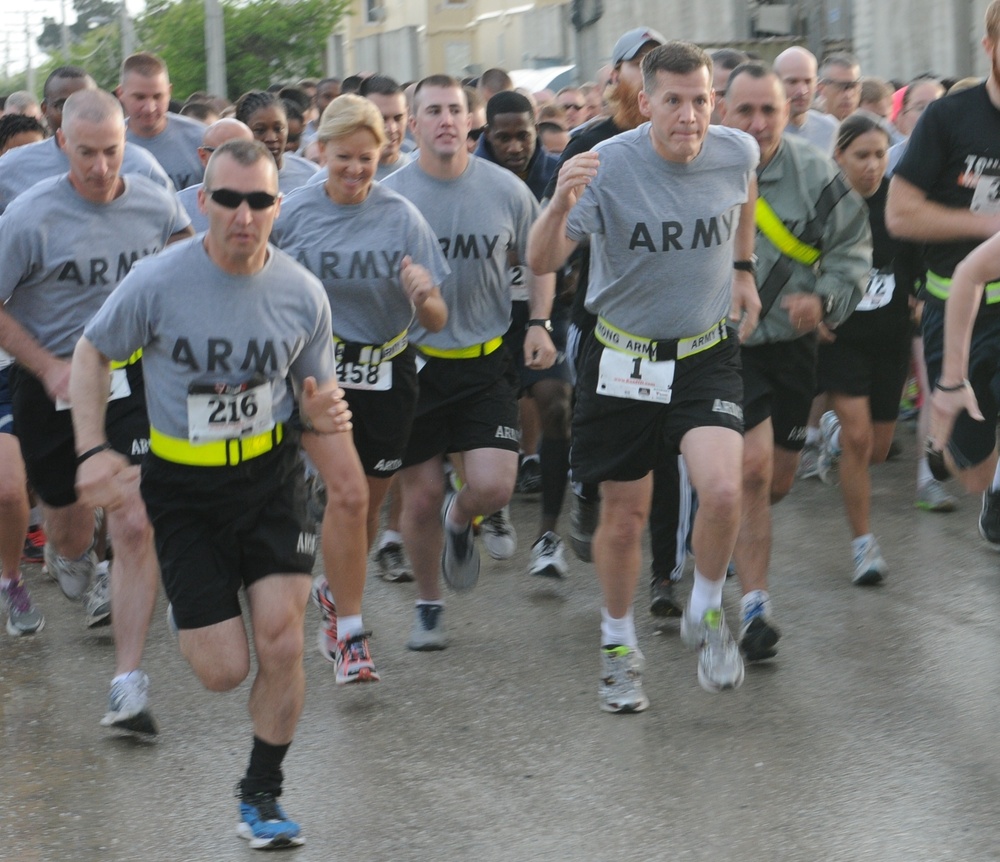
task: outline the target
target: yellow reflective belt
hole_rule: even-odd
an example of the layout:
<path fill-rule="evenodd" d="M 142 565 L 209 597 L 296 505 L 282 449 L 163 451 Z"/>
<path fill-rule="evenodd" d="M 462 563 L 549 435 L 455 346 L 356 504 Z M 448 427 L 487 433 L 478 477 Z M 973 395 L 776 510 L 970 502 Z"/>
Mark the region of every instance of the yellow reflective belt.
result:
<path fill-rule="evenodd" d="M 443 349 L 435 348 L 425 345 L 417 345 L 420 352 L 430 357 L 450 359 L 469 359 L 489 355 L 502 345 L 502 336 L 498 336 L 489 341 L 468 347 L 452 349 Z"/>
<path fill-rule="evenodd" d="M 138 348 L 126 361 L 112 361 L 110 365 L 111 370 L 116 370 L 134 364 L 140 360 L 142 356 L 142 348 Z"/>
<path fill-rule="evenodd" d="M 821 256 L 821 250 L 801 241 L 791 233 L 765 199 L 759 196 L 756 201 L 755 218 L 757 228 L 764 234 L 781 253 L 794 260 L 809 266 L 813 265 Z"/>
<path fill-rule="evenodd" d="M 388 361 L 404 351 L 408 345 L 408 328 L 382 345 L 360 345 L 359 355 L 363 355 L 367 349 L 370 358 L 365 360 L 366 363 L 375 364 L 384 361 Z M 334 335 L 333 340 L 335 344 L 351 344 Z"/>
<path fill-rule="evenodd" d="M 926 275 L 925 289 L 933 296 L 943 301 L 947 300 L 950 293 L 952 279 L 940 276 L 929 270 Z M 986 304 L 992 304 L 1000 303 L 1000 281 L 994 281 L 985 284 L 984 288 Z"/>
<path fill-rule="evenodd" d="M 695 336 L 677 339 L 659 340 L 649 339 L 632 334 L 615 326 L 599 315 L 595 328 L 595 336 L 603 344 L 615 350 L 634 356 L 646 357 L 656 361 L 678 360 L 699 353 L 716 345 L 728 337 L 725 318 L 704 332 Z"/>
<path fill-rule="evenodd" d="M 251 460 L 272 450 L 280 443 L 284 435 L 283 424 L 279 423 L 271 430 L 250 437 L 213 441 L 195 444 L 186 439 L 168 436 L 150 427 L 150 448 L 153 453 L 164 460 L 190 466 L 234 466 L 244 461 Z"/>

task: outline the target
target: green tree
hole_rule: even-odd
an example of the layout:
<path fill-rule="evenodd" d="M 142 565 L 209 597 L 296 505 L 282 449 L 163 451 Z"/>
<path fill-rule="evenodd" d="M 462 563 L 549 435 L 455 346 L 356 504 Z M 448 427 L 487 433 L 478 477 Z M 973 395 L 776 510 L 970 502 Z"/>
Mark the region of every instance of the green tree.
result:
<path fill-rule="evenodd" d="M 227 70 L 227 93 L 222 95 L 234 99 L 248 90 L 320 74 L 327 36 L 348 7 L 350 0 L 222 0 Z M 204 0 L 150 0 L 145 14 L 138 19 L 136 29 L 139 44 L 162 57 L 168 66 L 175 93 L 179 98 L 206 87 L 206 65 L 204 39 Z"/>
<path fill-rule="evenodd" d="M 82 42 L 93 29 L 102 27 L 117 20 L 120 13 L 120 3 L 109 0 L 74 0 L 73 7 L 76 14 L 76 21 L 67 27 L 71 44 Z M 43 21 L 43 30 L 36 42 L 43 51 L 52 52 L 62 50 L 62 25 L 53 18 L 45 17 Z"/>

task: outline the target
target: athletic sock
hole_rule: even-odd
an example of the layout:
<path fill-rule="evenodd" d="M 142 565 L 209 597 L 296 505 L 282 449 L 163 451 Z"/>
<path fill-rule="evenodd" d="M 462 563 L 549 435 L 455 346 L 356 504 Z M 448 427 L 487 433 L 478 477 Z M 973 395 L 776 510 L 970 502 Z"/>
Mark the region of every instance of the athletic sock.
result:
<path fill-rule="evenodd" d="M 543 516 L 558 518 L 563 505 L 567 484 L 567 475 L 569 467 L 569 455 L 570 445 L 568 440 L 543 438 L 541 442 L 540 450 L 542 509 Z"/>
<path fill-rule="evenodd" d="M 338 616 L 337 623 L 337 636 L 339 640 L 346 640 L 356 635 L 360 634 L 364 631 L 362 615 L 358 615 Z"/>
<path fill-rule="evenodd" d="M 380 538 L 378 550 L 381 550 L 391 544 L 402 546 L 403 544 L 403 539 L 402 534 L 394 530 L 385 529 Z"/>
<path fill-rule="evenodd" d="M 922 456 L 918 458 L 917 471 L 917 483 L 918 487 L 921 487 L 933 480 L 933 475 L 930 469 L 926 456 Z"/>
<path fill-rule="evenodd" d="M 255 735 L 253 739 L 253 745 L 245 778 L 241 781 L 241 788 L 244 798 L 256 793 L 273 793 L 276 797 L 280 795 L 283 781 L 282 762 L 291 744 L 275 745 L 266 742 Z"/>
<path fill-rule="evenodd" d="M 623 618 L 615 618 L 610 615 L 606 608 L 602 607 L 601 612 L 601 638 L 602 646 L 627 646 L 633 648 L 638 646 L 634 623 L 634 616 L 631 607 Z"/>
<path fill-rule="evenodd" d="M 763 590 L 752 590 L 741 598 L 741 617 L 745 615 L 748 608 L 752 605 L 758 602 L 763 603 L 768 601 L 769 597 L 768 591 Z"/>
<path fill-rule="evenodd" d="M 689 603 L 689 610 L 694 620 L 701 620 L 707 610 L 715 608 L 721 608 L 723 588 L 725 583 L 725 575 L 717 581 L 712 581 L 706 578 L 696 567 L 694 573 L 694 582 Z"/>

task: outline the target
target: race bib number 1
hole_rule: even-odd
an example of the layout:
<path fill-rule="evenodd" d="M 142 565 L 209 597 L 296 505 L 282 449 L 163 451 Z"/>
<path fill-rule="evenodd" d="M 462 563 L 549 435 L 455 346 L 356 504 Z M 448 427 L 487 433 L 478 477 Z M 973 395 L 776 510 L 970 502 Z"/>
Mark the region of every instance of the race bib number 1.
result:
<path fill-rule="evenodd" d="M 234 385 L 192 385 L 187 398 L 189 438 L 192 443 L 199 443 L 252 436 L 273 429 L 274 423 L 272 416 L 272 395 L 270 383 L 257 384 L 246 383 Z"/>
<path fill-rule="evenodd" d="M 597 388 L 598 394 L 641 401 L 648 401 L 665 404 L 670 402 L 676 362 L 672 361 L 663 361 L 655 362 L 646 358 L 633 356 L 605 347 L 601 355 Z"/>

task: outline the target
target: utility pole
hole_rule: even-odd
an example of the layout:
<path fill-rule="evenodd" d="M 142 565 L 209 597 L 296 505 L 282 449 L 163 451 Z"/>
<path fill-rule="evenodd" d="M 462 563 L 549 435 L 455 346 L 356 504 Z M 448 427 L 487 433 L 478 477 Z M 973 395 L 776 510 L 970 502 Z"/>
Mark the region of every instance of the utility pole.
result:
<path fill-rule="evenodd" d="M 204 0 L 205 14 L 205 38 L 207 77 L 207 89 L 210 94 L 227 99 L 225 36 L 223 11 L 219 0 Z"/>
<path fill-rule="evenodd" d="M 61 0 L 61 25 L 60 29 L 61 41 L 61 50 L 65 60 L 68 62 L 70 53 L 70 44 L 69 29 L 67 23 L 67 17 L 66 0 Z"/>
<path fill-rule="evenodd" d="M 120 3 L 120 21 L 122 52 L 122 58 L 123 60 L 135 52 L 135 42 L 134 31 L 125 0 Z"/>
<path fill-rule="evenodd" d="M 36 73 L 32 61 L 32 37 L 29 18 L 29 13 L 25 12 L 24 18 L 25 22 L 26 58 L 27 65 L 26 69 L 27 77 L 27 90 L 32 93 L 35 93 L 36 81 Z"/>

